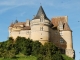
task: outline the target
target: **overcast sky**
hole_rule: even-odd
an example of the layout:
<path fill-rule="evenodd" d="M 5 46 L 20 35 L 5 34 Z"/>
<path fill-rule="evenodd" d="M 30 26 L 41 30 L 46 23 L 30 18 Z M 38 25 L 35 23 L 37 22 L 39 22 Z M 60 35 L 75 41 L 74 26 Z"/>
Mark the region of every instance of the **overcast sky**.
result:
<path fill-rule="evenodd" d="M 13 23 L 16 19 L 21 22 L 25 22 L 27 18 L 28 19 L 31 19 L 29 20 L 33 19 L 33 15 L 37 15 L 36 14 L 40 6 L 41 4 L 45 12 L 49 19 L 53 18 L 51 17 L 62 16 L 68 16 L 68 21 L 69 25 L 71 28 L 73 32 L 73 47 L 75 51 L 76 55 L 76 59 L 74 60 L 79 60 L 80 58 L 80 52 L 79 54 L 80 50 L 80 0 L 0 0 L 0 41 L 4 41 L 7 40 L 8 36 L 8 28 L 12 21 Z"/>

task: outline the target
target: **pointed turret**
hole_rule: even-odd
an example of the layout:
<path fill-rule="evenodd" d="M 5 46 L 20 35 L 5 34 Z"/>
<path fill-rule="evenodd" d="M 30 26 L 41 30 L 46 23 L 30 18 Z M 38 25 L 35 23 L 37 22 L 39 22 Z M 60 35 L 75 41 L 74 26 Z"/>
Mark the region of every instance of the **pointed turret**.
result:
<path fill-rule="evenodd" d="M 18 23 L 18 22 L 17 18 L 14 23 Z"/>
<path fill-rule="evenodd" d="M 43 15 L 45 17 L 43 18 L 49 20 L 46 15 L 41 5 L 37 13 L 37 15 L 32 19 L 40 19 L 41 15 Z"/>

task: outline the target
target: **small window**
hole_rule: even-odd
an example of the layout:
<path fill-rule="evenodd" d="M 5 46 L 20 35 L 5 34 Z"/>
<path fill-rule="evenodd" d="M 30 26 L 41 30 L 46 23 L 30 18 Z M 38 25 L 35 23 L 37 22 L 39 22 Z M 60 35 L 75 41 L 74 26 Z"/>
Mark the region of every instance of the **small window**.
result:
<path fill-rule="evenodd" d="M 29 34 L 29 31 L 27 31 L 26 34 Z"/>
<path fill-rule="evenodd" d="M 60 30 L 63 30 L 63 26 L 60 26 Z"/>
<path fill-rule="evenodd" d="M 61 31 L 60 33 L 61 37 L 63 35 Z"/>
<path fill-rule="evenodd" d="M 60 39 L 60 43 L 64 43 L 64 40 L 62 39 Z"/>
<path fill-rule="evenodd" d="M 40 27 L 40 31 L 43 31 L 43 27 Z"/>
<path fill-rule="evenodd" d="M 42 36 L 42 33 L 41 34 Z"/>
<path fill-rule="evenodd" d="M 19 33 L 20 35 L 20 32 Z"/>
<path fill-rule="evenodd" d="M 40 22 L 43 22 L 43 18 L 42 19 L 41 17 Z"/>
<path fill-rule="evenodd" d="M 40 18 L 40 22 L 43 22 L 44 18 L 44 17 L 43 13 Z"/>
<path fill-rule="evenodd" d="M 42 39 L 44 38 L 39 38 Z"/>

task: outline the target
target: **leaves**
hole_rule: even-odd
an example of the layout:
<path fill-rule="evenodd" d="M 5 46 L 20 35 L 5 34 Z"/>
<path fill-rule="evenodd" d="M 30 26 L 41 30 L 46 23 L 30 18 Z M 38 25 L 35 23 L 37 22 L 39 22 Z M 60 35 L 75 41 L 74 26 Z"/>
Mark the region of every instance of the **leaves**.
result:
<path fill-rule="evenodd" d="M 33 41 L 30 39 L 29 38 L 27 39 L 24 37 L 20 37 L 18 36 L 14 42 L 14 39 L 11 37 L 7 39 L 9 40 L 2 42 L 0 42 L 0 57 L 7 58 L 12 58 L 16 57 L 16 55 L 20 54 L 20 53 L 27 56 L 31 56 L 32 55 L 37 57 L 37 60 L 66 60 L 64 59 L 63 58 L 59 49 L 58 50 L 58 46 L 57 48 L 53 43 L 49 42 L 48 42 L 43 45 L 38 41 Z"/>

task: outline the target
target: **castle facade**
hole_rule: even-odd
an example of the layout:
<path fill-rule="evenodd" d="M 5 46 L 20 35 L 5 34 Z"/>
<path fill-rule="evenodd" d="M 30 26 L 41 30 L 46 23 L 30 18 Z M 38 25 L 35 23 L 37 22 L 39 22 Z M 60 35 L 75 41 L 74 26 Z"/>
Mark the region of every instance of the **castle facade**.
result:
<path fill-rule="evenodd" d="M 41 5 L 36 15 L 32 20 L 26 20 L 26 22 L 19 22 L 16 20 L 13 24 L 12 22 L 10 26 L 9 27 L 9 37 L 13 37 L 14 39 L 14 41 L 17 37 L 18 36 L 29 38 L 33 40 L 33 41 L 37 41 L 36 40 L 42 43 L 43 44 L 46 42 L 52 42 L 58 47 L 61 49 L 63 49 L 66 55 L 72 58 L 74 57 L 73 43 L 72 40 L 72 31 L 69 26 L 68 23 L 68 17 L 66 16 L 58 17 L 54 17 L 50 20 L 49 20 L 44 11 L 42 7 Z"/>

